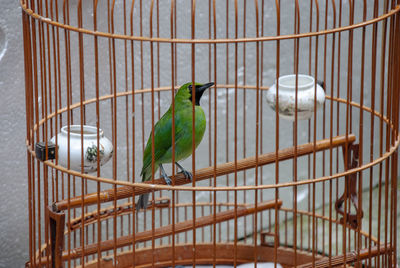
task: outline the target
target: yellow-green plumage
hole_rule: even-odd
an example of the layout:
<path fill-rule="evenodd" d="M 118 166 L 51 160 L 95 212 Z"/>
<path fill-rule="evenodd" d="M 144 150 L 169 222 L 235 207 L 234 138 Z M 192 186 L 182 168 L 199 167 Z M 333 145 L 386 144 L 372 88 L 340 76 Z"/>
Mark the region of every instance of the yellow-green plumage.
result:
<path fill-rule="evenodd" d="M 193 153 L 192 138 L 192 113 L 193 109 L 191 89 L 191 83 L 185 83 L 178 91 L 175 96 L 175 162 L 186 159 Z M 172 104 L 167 111 L 154 126 L 154 173 L 158 170 L 159 164 L 172 163 Z M 199 106 L 199 101 L 205 89 L 213 85 L 213 82 L 205 85 L 195 83 L 196 88 L 195 119 L 195 149 L 199 145 L 204 135 L 206 127 L 206 118 L 203 109 Z M 142 181 L 149 181 L 152 177 L 152 135 L 150 133 L 143 156 L 143 165 L 141 173 Z M 147 208 L 148 194 L 140 196 L 136 209 Z"/>

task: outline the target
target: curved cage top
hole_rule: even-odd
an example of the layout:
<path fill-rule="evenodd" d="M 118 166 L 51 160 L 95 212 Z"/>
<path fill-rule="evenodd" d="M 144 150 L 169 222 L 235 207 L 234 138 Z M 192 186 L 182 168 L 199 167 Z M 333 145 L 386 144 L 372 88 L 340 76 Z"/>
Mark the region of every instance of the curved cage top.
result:
<path fill-rule="evenodd" d="M 386 19 L 398 12 L 400 7 L 393 1 L 348 1 L 344 2 L 335 0 L 323 1 L 298 1 L 290 2 L 270 0 L 256 1 L 227 1 L 223 0 L 193 1 L 188 0 L 176 1 L 133 1 L 129 3 L 125 1 L 58 1 L 40 2 L 36 5 L 30 1 L 21 0 L 21 5 L 26 13 L 38 20 L 50 25 L 73 32 L 115 39 L 142 41 L 161 43 L 203 44 L 207 43 L 214 44 L 254 42 L 259 41 L 272 41 L 320 36 L 352 30 L 370 25 Z"/>

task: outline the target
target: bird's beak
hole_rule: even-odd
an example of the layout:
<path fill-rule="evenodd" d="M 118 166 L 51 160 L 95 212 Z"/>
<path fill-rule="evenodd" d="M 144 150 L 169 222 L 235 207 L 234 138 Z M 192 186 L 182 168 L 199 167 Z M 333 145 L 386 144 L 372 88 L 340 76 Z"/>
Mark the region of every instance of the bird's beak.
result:
<path fill-rule="evenodd" d="M 210 82 L 210 83 L 205 84 L 198 88 L 198 91 L 203 92 L 207 89 L 214 85 L 214 82 Z"/>
<path fill-rule="evenodd" d="M 212 82 L 205 84 L 201 86 L 196 86 L 195 92 L 195 96 L 196 100 L 195 105 L 200 105 L 200 100 L 202 96 L 206 89 L 207 89 L 214 85 L 214 83 Z M 191 92 L 190 92 L 191 94 L 193 93 Z"/>

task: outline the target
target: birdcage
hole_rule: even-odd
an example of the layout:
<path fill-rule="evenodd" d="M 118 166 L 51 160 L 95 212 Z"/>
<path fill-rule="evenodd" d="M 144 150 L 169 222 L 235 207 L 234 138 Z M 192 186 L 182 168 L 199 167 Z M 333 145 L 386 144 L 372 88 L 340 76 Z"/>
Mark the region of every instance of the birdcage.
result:
<path fill-rule="evenodd" d="M 232 265 L 271 263 L 275 267 L 310 267 L 353 266 L 395 267 L 398 262 L 398 186 L 400 27 L 400 2 L 392 0 L 312 0 L 308 1 L 236 0 L 21 0 L 25 65 L 26 127 L 29 229 L 29 258 L 26 267 L 174 267 L 180 265 Z M 191 90 L 190 107 L 186 114 L 192 154 L 179 162 L 192 174 L 192 180 L 176 166 L 179 134 L 175 127 L 182 123 L 176 116 L 181 104 L 173 97 L 186 82 Z M 160 147 L 156 145 L 155 125 L 170 107 L 170 160 L 162 174 L 157 168 Z M 142 182 L 141 172 L 147 140 L 150 141 L 151 177 Z M 202 107 L 206 123 L 202 141 L 196 149 L 197 124 L 197 107 Z M 136 207 L 139 195 L 150 193 L 147 209 Z M 199 98 L 196 83 L 215 83 Z M 167 173 L 173 183 L 167 185 L 162 175 Z"/>

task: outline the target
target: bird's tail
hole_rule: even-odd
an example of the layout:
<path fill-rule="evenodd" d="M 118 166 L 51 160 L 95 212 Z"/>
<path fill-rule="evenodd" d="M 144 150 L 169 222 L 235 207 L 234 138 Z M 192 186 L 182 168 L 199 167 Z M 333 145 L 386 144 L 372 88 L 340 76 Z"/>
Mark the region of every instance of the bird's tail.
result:
<path fill-rule="evenodd" d="M 148 206 L 149 193 L 144 194 L 140 195 L 138 201 L 136 205 L 136 210 L 139 211 L 141 209 L 146 209 Z"/>

